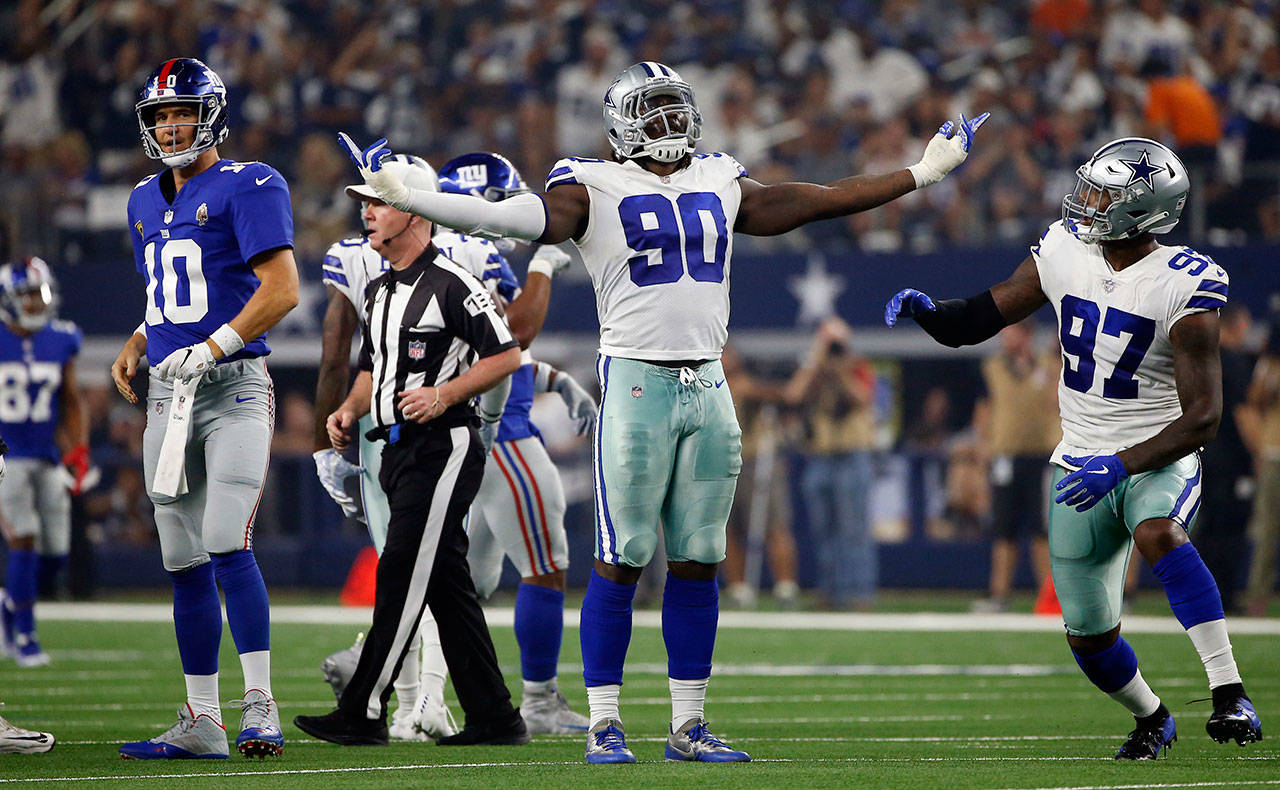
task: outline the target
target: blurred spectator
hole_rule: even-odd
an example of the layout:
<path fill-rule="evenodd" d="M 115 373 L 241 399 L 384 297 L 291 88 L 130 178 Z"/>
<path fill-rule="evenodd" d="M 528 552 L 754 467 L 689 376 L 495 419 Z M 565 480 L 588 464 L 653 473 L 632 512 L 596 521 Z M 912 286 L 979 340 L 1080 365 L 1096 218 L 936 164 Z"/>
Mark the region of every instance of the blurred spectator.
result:
<path fill-rule="evenodd" d="M 1151 56 L 1142 68 L 1141 75 L 1149 80 L 1145 117 L 1148 127 L 1148 136 L 1155 139 L 1172 139 L 1174 147 L 1183 163 L 1192 168 L 1212 166 L 1216 161 L 1216 147 L 1222 137 L 1222 127 L 1215 101 L 1206 88 L 1184 67 L 1179 70 L 1161 54 Z"/>
<path fill-rule="evenodd" d="M 1242 548 L 1246 543 L 1246 530 L 1252 510 L 1254 486 L 1254 459 L 1250 445 L 1256 435 L 1256 425 L 1249 426 L 1249 416 L 1244 412 L 1255 359 L 1246 347 L 1252 323 L 1248 308 L 1238 302 L 1232 302 L 1220 311 L 1220 343 L 1223 395 L 1222 416 L 1215 439 L 1204 447 L 1201 453 L 1204 480 L 1201 507 L 1194 528 L 1198 550 L 1217 583 L 1225 610 L 1234 611 L 1238 609 L 1237 595 L 1241 582 Z M 1252 427 L 1247 440 L 1243 429 L 1247 426 Z"/>
<path fill-rule="evenodd" d="M 814 543 L 818 546 L 819 584 L 825 605 L 835 608 L 871 608 L 878 584 L 877 546 L 871 531 L 869 504 L 873 476 L 872 455 L 875 439 L 874 391 L 875 379 L 871 364 L 851 350 L 852 330 L 839 318 L 829 318 L 819 326 L 804 364 L 787 384 L 787 400 L 801 408 L 804 425 L 802 488 Z"/>
<path fill-rule="evenodd" d="M 796 576 L 796 549 L 792 529 L 787 450 L 776 407 L 784 400 L 783 386 L 756 379 L 740 356 L 729 346 L 724 349 L 721 360 L 742 429 L 742 465 L 728 525 L 728 547 L 724 568 L 730 598 L 737 606 L 748 607 L 754 605 L 757 591 L 752 582 L 759 582 L 759 578 L 749 578 L 751 569 L 747 567 L 752 555 L 767 554 L 775 599 L 785 607 L 794 607 L 798 591 Z"/>
<path fill-rule="evenodd" d="M 1276 585 L 1276 564 L 1277 544 L 1280 540 L 1280 304 L 1276 304 L 1278 295 L 1272 295 L 1273 305 L 1268 345 L 1257 364 L 1249 387 L 1247 402 L 1258 424 L 1256 445 L 1257 469 L 1257 488 L 1250 531 L 1253 544 L 1253 554 L 1248 580 L 1246 606 L 1249 615 L 1264 616 Z"/>
<path fill-rule="evenodd" d="M 312 456 L 314 438 L 313 407 L 310 399 L 297 391 L 289 391 L 279 398 L 279 407 L 276 425 L 271 444 L 272 456 Z"/>
<path fill-rule="evenodd" d="M 990 458 L 992 546 L 988 598 L 974 603 L 975 612 L 1004 612 L 1025 537 L 1030 539 L 1030 554 L 1037 587 L 1042 585 L 1049 572 L 1046 514 L 1050 468 L 1047 459 L 1061 438 L 1056 397 L 1060 360 L 1056 353 L 1042 353 L 1035 350 L 1033 328 L 1025 322 L 1006 327 L 1000 334 L 1001 350 L 983 361 L 982 372 L 987 390 L 987 452 Z"/>

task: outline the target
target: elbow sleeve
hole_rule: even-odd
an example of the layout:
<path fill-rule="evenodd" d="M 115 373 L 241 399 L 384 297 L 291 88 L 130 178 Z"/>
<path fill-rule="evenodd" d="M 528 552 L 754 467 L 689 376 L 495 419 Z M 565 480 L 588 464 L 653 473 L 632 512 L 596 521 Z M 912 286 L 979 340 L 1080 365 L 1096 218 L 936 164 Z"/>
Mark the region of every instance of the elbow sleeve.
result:
<path fill-rule="evenodd" d="M 536 241 L 545 231 L 547 222 L 545 205 L 539 195 L 526 193 L 495 203 L 473 195 L 463 195 L 410 189 L 406 210 L 434 222 L 467 234 L 493 239 L 505 237 Z"/>
<path fill-rule="evenodd" d="M 938 342 L 953 348 L 980 343 L 998 334 L 1007 324 L 997 307 L 989 289 L 977 296 L 966 299 L 939 300 L 936 304 L 936 310 L 915 315 L 916 322 Z"/>

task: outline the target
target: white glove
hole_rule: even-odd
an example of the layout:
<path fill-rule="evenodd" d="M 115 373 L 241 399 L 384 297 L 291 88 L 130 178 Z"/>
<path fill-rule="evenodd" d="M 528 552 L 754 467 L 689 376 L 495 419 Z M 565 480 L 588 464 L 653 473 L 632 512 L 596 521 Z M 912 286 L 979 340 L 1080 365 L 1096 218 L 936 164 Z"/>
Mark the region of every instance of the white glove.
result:
<path fill-rule="evenodd" d="M 570 417 L 576 421 L 576 430 L 579 435 L 585 435 L 589 433 L 596 422 L 598 411 L 598 406 L 589 393 L 583 388 L 567 373 L 559 370 L 551 384 L 551 389 L 559 394 L 567 406 Z"/>
<path fill-rule="evenodd" d="M 550 278 L 568 268 L 572 261 L 571 255 L 554 245 L 542 244 L 538 248 L 530 260 L 528 266 L 528 273 L 541 273 Z"/>
<path fill-rule="evenodd" d="M 480 427 L 478 431 L 487 458 L 495 442 L 501 423 L 500 419 L 492 422 L 482 419 Z"/>
<path fill-rule="evenodd" d="M 371 187 L 384 202 L 402 211 L 409 211 L 409 190 L 395 174 L 382 166 L 384 159 L 392 155 L 385 138 L 380 139 L 362 151 L 347 134 L 339 132 L 339 139 L 356 165 L 365 183 Z"/>
<path fill-rule="evenodd" d="M 169 381 L 179 379 L 186 381 L 194 378 L 198 378 L 213 369 L 215 363 L 212 348 L 204 341 L 192 345 L 177 349 L 163 359 L 156 367 L 157 375 L 163 380 Z"/>
<path fill-rule="evenodd" d="M 948 121 L 941 126 L 938 132 L 929 142 L 920 162 L 908 168 L 915 180 L 917 188 L 937 183 L 958 166 L 964 162 L 971 148 L 974 134 L 979 127 L 989 118 L 990 113 L 985 113 L 971 120 L 966 120 L 962 114 L 957 122 Z"/>
<path fill-rule="evenodd" d="M 359 509 L 351 496 L 345 492 L 344 482 L 347 478 L 361 474 L 363 468 L 347 461 L 340 453 L 333 449 L 326 449 L 313 453 L 319 480 L 326 491 L 347 517 L 359 517 Z"/>

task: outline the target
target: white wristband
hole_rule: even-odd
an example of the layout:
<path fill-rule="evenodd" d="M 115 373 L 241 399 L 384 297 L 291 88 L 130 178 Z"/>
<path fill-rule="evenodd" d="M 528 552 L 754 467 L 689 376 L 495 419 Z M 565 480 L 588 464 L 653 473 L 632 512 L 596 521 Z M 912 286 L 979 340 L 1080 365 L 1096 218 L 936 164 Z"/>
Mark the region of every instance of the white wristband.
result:
<path fill-rule="evenodd" d="M 145 337 L 147 337 L 147 329 L 146 322 L 144 321 L 138 325 L 138 326 L 135 330 L 135 334 L 140 334 Z"/>
<path fill-rule="evenodd" d="M 544 275 L 549 279 L 553 278 L 554 266 L 550 261 L 539 258 L 534 258 L 528 263 L 527 274 L 539 273 Z"/>
<path fill-rule="evenodd" d="M 222 350 L 224 358 L 232 355 L 239 351 L 245 346 L 245 342 L 235 330 L 228 324 L 225 323 L 212 333 L 209 339 L 211 340 Z"/>
<path fill-rule="evenodd" d="M 915 181 L 917 189 L 936 183 L 942 180 L 944 174 L 939 173 L 936 169 L 922 162 L 920 162 L 907 168 L 912 175 Z"/>

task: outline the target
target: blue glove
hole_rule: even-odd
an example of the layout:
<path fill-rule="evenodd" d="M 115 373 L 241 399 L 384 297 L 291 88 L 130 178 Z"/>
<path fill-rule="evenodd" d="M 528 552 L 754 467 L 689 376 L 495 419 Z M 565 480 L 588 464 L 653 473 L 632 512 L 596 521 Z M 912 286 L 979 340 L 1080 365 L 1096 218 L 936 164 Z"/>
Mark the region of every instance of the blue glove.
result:
<path fill-rule="evenodd" d="M 940 127 L 939 133 L 946 137 L 950 138 L 954 129 L 960 138 L 963 151 L 967 153 L 971 150 L 974 134 L 979 127 L 990 117 L 991 113 L 987 112 L 967 121 L 962 113 L 960 116 L 958 125 L 949 120 Z"/>
<path fill-rule="evenodd" d="M 1056 484 L 1055 489 L 1062 492 L 1055 499 L 1056 503 L 1074 506 L 1078 512 L 1084 512 L 1090 509 L 1129 476 L 1122 462 L 1117 455 L 1106 455 L 1086 458 L 1063 456 L 1063 460 L 1070 464 L 1081 467 L 1066 476 Z"/>
<path fill-rule="evenodd" d="M 382 138 L 366 148 L 361 150 L 351 137 L 340 131 L 338 137 L 340 144 L 362 173 L 376 173 L 381 169 L 383 160 L 392 155 L 392 151 L 387 146 L 387 138 Z"/>
<path fill-rule="evenodd" d="M 885 306 L 884 319 L 887 326 L 891 327 L 895 326 L 899 318 L 908 318 L 922 313 L 935 311 L 937 307 L 928 295 L 915 289 L 907 288 L 894 295 Z"/>

